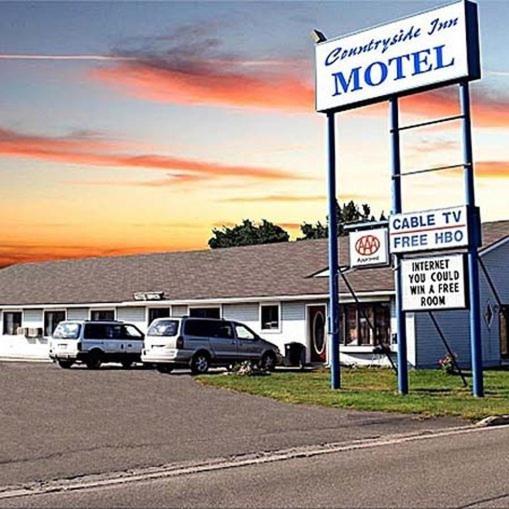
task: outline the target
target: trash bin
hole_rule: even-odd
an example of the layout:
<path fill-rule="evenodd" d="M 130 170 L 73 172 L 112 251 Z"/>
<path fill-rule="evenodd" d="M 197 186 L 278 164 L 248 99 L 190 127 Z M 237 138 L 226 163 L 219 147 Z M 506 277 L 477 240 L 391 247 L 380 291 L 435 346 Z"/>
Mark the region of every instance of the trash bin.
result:
<path fill-rule="evenodd" d="M 306 348 L 302 343 L 295 342 L 285 344 L 285 350 L 284 365 L 290 367 L 299 367 L 300 369 L 304 369 L 306 361 Z"/>

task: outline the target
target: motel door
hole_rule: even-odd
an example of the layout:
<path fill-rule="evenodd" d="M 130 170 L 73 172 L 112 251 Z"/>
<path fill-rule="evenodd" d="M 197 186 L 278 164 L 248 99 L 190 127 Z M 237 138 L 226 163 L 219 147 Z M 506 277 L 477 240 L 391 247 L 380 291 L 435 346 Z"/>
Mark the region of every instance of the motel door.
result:
<path fill-rule="evenodd" d="M 501 307 L 499 315 L 499 321 L 500 343 L 500 349 L 501 357 L 506 359 L 509 358 L 509 305 L 505 305 Z"/>
<path fill-rule="evenodd" d="M 311 355 L 311 362 L 326 362 L 326 345 L 327 341 L 326 330 L 326 306 L 324 305 L 308 306 L 308 331 L 310 343 Z"/>

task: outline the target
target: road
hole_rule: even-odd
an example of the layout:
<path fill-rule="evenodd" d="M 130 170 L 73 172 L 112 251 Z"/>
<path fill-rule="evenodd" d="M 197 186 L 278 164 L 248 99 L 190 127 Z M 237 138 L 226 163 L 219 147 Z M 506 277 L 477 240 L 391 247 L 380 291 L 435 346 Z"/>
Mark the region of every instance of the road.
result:
<path fill-rule="evenodd" d="M 391 435 L 435 430 L 465 424 L 455 419 L 424 420 L 405 415 L 350 411 L 284 404 L 267 399 L 202 386 L 186 373 L 167 375 L 144 369 L 124 370 L 113 367 L 96 371 L 81 369 L 63 370 L 51 364 L 0 363 L 0 388 L 2 395 L 0 414 L 0 491 L 29 483 L 78 478 L 89 475 L 106 476 L 132 469 L 144 469 L 190 462 L 202 462 L 217 458 L 238 458 L 244 455 L 305 446 L 317 447 L 321 444 L 346 443 Z M 198 497 L 211 495 L 210 504 L 217 503 L 226 481 L 234 483 L 232 489 L 241 485 L 244 476 L 246 505 L 257 499 L 260 481 L 267 478 L 270 497 L 282 497 L 311 485 L 303 479 L 327 479 L 326 471 L 321 471 L 320 464 L 327 465 L 333 456 L 308 459 L 312 465 L 310 471 L 301 460 L 294 459 L 263 466 L 236 467 L 226 477 L 219 471 L 200 474 L 198 481 L 211 485 L 189 497 L 198 504 L 209 505 L 209 501 Z M 302 473 L 298 485 L 276 487 L 270 478 L 272 469 L 283 479 Z M 333 468 L 335 483 L 350 476 L 340 464 L 347 457 L 343 455 L 333 460 L 339 464 Z M 193 487 L 182 478 L 168 480 L 182 495 Z M 134 494 L 127 499 L 126 506 L 135 507 L 142 502 Z M 49 505 L 65 505 L 66 495 L 59 494 Z M 132 484 L 121 493 L 138 492 L 139 487 Z M 235 498 L 223 500 L 231 505 L 245 505 Z M 364 478 L 357 466 L 351 464 L 348 469 Z M 111 505 L 100 498 L 107 492 L 102 490 L 97 505 Z M 258 500 L 258 505 L 271 505 L 271 500 Z M 41 495 L 36 501 L 43 503 L 48 495 Z M 23 503 L 23 499 L 11 499 L 9 503 Z M 182 505 L 183 499 L 175 498 L 175 505 Z M 97 503 L 87 499 L 84 506 Z M 155 507 L 161 501 L 154 497 Z"/>
<path fill-rule="evenodd" d="M 84 489 L 79 487 L 73 491 L 53 493 L 0 500 L 2 507 L 65 507 L 82 508 L 123 507 L 127 508 L 150 507 L 248 507 L 252 508 L 285 507 L 509 507 L 509 489 L 507 479 L 509 463 L 509 427 L 470 430 L 404 441 L 387 441 L 383 444 L 372 442 L 361 448 L 348 449 L 332 453 L 252 465 L 224 468 L 151 481 L 126 482 L 113 487 Z"/>

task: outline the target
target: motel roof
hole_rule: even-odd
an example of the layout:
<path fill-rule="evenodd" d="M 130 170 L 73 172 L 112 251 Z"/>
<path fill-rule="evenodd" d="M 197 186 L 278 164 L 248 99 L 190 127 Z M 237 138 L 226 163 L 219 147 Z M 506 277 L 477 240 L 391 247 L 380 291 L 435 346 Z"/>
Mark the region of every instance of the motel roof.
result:
<path fill-rule="evenodd" d="M 13 265 L 0 270 L 0 306 L 110 303 L 133 302 L 135 292 L 163 291 L 165 301 L 190 301 L 206 299 L 238 299 L 276 297 L 325 296 L 328 290 L 328 278 L 315 276 L 327 269 L 327 239 L 301 241 L 209 250 L 108 257 L 99 257 Z M 350 269 L 346 276 L 357 293 L 392 292 L 394 287 L 394 274 L 390 268 Z M 483 250 L 509 237 L 509 220 L 483 224 Z M 348 266 L 347 240 L 341 237 L 341 266 Z M 349 293 L 341 280 L 340 293 Z"/>

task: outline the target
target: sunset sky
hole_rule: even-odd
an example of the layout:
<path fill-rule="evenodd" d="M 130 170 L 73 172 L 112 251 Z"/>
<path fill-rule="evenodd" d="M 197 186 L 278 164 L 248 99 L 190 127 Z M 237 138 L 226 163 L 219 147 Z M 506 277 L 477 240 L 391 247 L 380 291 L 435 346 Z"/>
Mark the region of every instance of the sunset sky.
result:
<path fill-rule="evenodd" d="M 68 2 L 1 2 L 0 31 L 0 232 L 0 265 L 39 259 L 206 248 L 212 227 L 237 223 L 244 218 L 272 220 L 286 228 L 295 238 L 303 221 L 325 220 L 326 204 L 324 117 L 314 111 L 312 27 L 332 37 L 444 4 L 437 1 L 356 1 L 324 2 Z M 508 1 L 478 0 L 481 24 L 483 79 L 472 84 L 477 193 L 483 220 L 509 219 L 509 124 Z M 340 201 L 369 202 L 376 214 L 390 209 L 389 146 L 386 103 L 338 115 L 338 196 Z M 412 169 L 462 162 L 459 123 L 402 134 L 403 168 Z M 412 177 L 404 182 L 404 211 L 463 204 L 462 174 L 451 172 Z M 457 113 L 458 108 L 456 87 L 401 100 L 403 122 Z"/>

